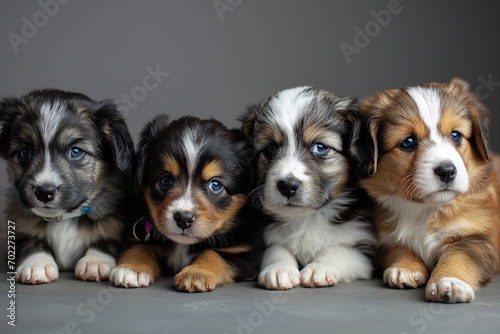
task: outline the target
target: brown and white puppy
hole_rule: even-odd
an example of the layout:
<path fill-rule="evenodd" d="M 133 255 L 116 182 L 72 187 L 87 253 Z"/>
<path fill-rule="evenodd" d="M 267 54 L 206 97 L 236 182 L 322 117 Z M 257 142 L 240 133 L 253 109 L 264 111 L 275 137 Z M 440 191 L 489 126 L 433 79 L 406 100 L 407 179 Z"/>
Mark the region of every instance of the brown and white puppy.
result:
<path fill-rule="evenodd" d="M 366 160 L 366 170 L 372 170 L 373 175 L 361 183 L 378 205 L 374 217 L 380 244 L 380 262 L 384 269 L 384 280 L 391 288 L 415 288 L 427 284 L 425 295 L 427 300 L 453 303 L 473 301 L 475 290 L 491 280 L 493 274 L 499 272 L 500 216 L 499 189 L 491 160 L 499 159 L 488 150 L 488 111 L 471 91 L 468 84 L 460 79 L 454 79 L 447 83 L 431 83 L 413 87 L 383 91 L 362 101 L 361 110 L 367 120 L 370 136 L 366 141 L 373 153 L 372 158 Z"/>
<path fill-rule="evenodd" d="M 220 122 L 213 120 L 202 120 L 192 117 L 183 117 L 171 123 L 167 117 L 162 114 L 146 125 L 141 135 L 134 166 L 136 189 L 145 201 L 145 219 L 134 226 L 134 235 L 149 235 L 144 242 L 137 242 L 120 256 L 117 267 L 111 272 L 111 280 L 116 286 L 131 287 L 145 287 L 152 283 L 160 274 L 162 270 L 174 275 L 174 285 L 177 290 L 189 292 L 200 292 L 211 291 L 216 287 L 230 284 L 237 280 L 251 279 L 257 276 L 262 252 L 262 215 L 246 200 L 252 186 L 252 175 L 251 162 L 253 153 L 240 131 L 227 129 Z"/>
<path fill-rule="evenodd" d="M 264 235 L 267 246 L 259 275 L 259 283 L 266 288 L 283 290 L 292 288 L 300 284 L 305 287 L 331 286 L 338 283 L 371 278 L 375 240 L 368 216 L 367 195 L 356 183 L 357 174 L 364 175 L 357 162 L 364 158 L 363 149 L 359 144 L 361 118 L 357 108 L 357 101 L 352 98 L 339 96 L 326 90 L 314 87 L 297 87 L 278 92 L 258 105 L 250 107 L 243 119 L 242 128 L 257 153 L 256 164 L 258 184 L 252 195 L 258 205 L 272 217 Z"/>
<path fill-rule="evenodd" d="M 129 193 L 126 189 L 130 182 L 124 171 L 128 170 L 133 154 L 133 144 L 126 125 L 113 104 L 108 101 L 96 102 L 81 94 L 55 90 L 37 90 L 19 98 L 4 98 L 0 105 L 0 154 L 8 162 L 7 171 L 13 186 L 8 195 L 7 218 L 15 223 L 16 232 L 17 278 L 21 283 L 36 284 L 52 282 L 58 278 L 59 270 L 74 269 L 77 276 L 83 280 L 98 281 L 107 279 L 114 266 L 123 229 L 123 201 Z"/>

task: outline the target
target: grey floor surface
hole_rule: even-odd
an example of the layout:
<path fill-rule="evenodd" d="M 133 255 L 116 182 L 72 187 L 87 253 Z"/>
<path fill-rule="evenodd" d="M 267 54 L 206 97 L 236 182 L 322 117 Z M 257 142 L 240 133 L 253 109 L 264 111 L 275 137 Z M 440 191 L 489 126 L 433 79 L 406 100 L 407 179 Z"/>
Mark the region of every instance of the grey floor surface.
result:
<path fill-rule="evenodd" d="M 58 282 L 37 286 L 15 284 L 15 299 L 8 296 L 10 287 L 3 273 L 0 284 L 1 292 L 0 333 L 188 333 L 192 334 L 205 333 L 305 333 L 309 334 L 322 333 L 500 333 L 500 276 L 496 276 L 495 281 L 478 292 L 473 303 L 452 305 L 426 303 L 423 298 L 424 290 L 394 290 L 386 287 L 378 280 L 359 281 L 352 283 L 341 283 L 334 287 L 316 289 L 298 288 L 283 292 L 271 292 L 258 287 L 255 282 L 243 282 L 220 288 L 208 293 L 194 294 L 183 293 L 172 290 L 172 278 L 162 278 L 150 287 L 138 289 L 115 288 L 108 283 L 82 282 L 73 277 L 72 273 L 62 273 Z M 9 300 L 15 301 L 16 327 L 8 326 Z"/>

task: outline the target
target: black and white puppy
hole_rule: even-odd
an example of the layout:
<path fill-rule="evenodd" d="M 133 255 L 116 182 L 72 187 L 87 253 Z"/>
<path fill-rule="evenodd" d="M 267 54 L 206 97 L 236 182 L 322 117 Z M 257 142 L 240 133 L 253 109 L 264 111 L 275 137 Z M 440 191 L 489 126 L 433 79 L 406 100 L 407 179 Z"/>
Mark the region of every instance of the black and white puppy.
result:
<path fill-rule="evenodd" d="M 15 222 L 16 232 L 17 278 L 21 283 L 36 284 L 52 282 L 58 278 L 59 270 L 74 269 L 77 276 L 83 280 L 96 281 L 105 280 L 114 266 L 123 229 L 123 202 L 129 193 L 127 189 L 129 174 L 123 172 L 129 168 L 133 154 L 133 144 L 126 125 L 113 103 L 108 101 L 96 102 L 81 94 L 55 90 L 36 90 L 20 98 L 4 98 L 0 105 L 0 154 L 7 162 L 7 171 L 12 187 L 8 194 L 7 218 Z"/>
<path fill-rule="evenodd" d="M 361 123 L 355 99 L 340 97 L 328 91 L 312 87 L 298 87 L 279 92 L 257 105 L 250 107 L 243 119 L 242 129 L 257 152 L 256 164 L 259 186 L 253 191 L 253 196 L 265 211 L 274 217 L 274 221 L 265 230 L 265 240 L 267 245 L 258 282 L 267 289 L 290 289 L 300 284 L 306 287 L 332 286 L 336 283 L 371 278 L 374 246 L 374 238 L 371 225 L 367 216 L 367 196 L 356 184 L 355 175 L 363 176 L 365 171 L 355 170 L 364 154 L 359 145 L 359 139 Z"/>

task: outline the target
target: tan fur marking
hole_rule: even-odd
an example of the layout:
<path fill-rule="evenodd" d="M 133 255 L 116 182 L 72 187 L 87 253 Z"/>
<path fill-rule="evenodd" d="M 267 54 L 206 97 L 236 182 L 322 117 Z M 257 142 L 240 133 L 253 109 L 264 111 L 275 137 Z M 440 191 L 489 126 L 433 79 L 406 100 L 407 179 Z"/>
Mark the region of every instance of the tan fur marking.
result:
<path fill-rule="evenodd" d="M 172 175 L 172 176 L 177 177 L 180 175 L 180 168 L 177 162 L 174 158 L 170 157 L 166 157 L 163 161 L 163 168 Z"/>
<path fill-rule="evenodd" d="M 233 283 L 236 274 L 234 268 L 225 261 L 222 257 L 212 250 L 205 250 L 197 257 L 193 263 L 180 271 L 174 278 L 174 286 L 178 291 L 195 292 L 203 292 L 212 290 L 218 286 L 222 286 Z"/>
<path fill-rule="evenodd" d="M 215 249 L 218 251 L 229 254 L 238 254 L 248 252 L 249 252 L 253 249 L 250 246 L 246 245 L 241 245 L 237 246 L 228 248 L 223 248 Z"/>
<path fill-rule="evenodd" d="M 218 161 L 214 160 L 205 165 L 202 171 L 202 177 L 204 181 L 208 181 L 213 178 L 222 176 L 223 172 L 223 169 L 221 165 Z"/>
<path fill-rule="evenodd" d="M 233 225 L 233 219 L 246 202 L 246 196 L 243 194 L 232 195 L 232 202 L 226 210 L 222 211 L 216 211 L 208 200 L 200 200 L 197 209 L 197 218 L 196 223 L 199 227 L 195 227 L 202 233 L 197 233 L 197 236 L 203 238 L 207 238 L 215 234 L 223 233 L 229 230 Z"/>

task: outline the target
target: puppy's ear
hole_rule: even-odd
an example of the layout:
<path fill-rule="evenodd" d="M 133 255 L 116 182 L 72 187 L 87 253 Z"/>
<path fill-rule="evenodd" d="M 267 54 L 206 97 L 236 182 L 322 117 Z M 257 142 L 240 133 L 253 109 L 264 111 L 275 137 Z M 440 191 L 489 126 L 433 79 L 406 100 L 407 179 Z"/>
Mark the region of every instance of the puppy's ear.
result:
<path fill-rule="evenodd" d="M 473 130 L 475 145 L 481 156 L 485 161 L 490 161 L 489 156 L 489 116 L 487 108 L 483 104 L 479 102 L 474 95 L 474 101 L 471 103 L 470 110 L 473 126 Z"/>
<path fill-rule="evenodd" d="M 134 188 L 137 194 L 140 194 L 141 187 L 144 182 L 144 179 L 147 167 L 147 162 L 153 152 L 151 152 L 151 143 L 157 138 L 163 128 L 164 129 L 169 123 L 169 119 L 167 115 L 158 115 L 153 120 L 146 124 L 139 137 L 136 154 L 134 158 L 133 166 L 134 184 Z"/>
<path fill-rule="evenodd" d="M 481 103 L 475 93 L 470 90 L 470 86 L 468 82 L 459 78 L 453 78 L 449 83 L 445 84 L 445 89 L 449 93 L 457 97 L 462 101 L 466 101 L 470 111 L 471 118 L 473 125 L 473 133 L 475 146 L 480 155 L 485 161 L 489 161 L 489 112 L 485 105 Z"/>
<path fill-rule="evenodd" d="M 242 130 L 236 129 L 231 129 L 230 132 L 233 139 L 232 140 L 234 144 L 230 151 L 235 152 L 235 158 L 233 162 L 236 164 L 236 168 L 241 172 L 242 176 L 242 180 L 241 187 L 243 191 L 248 193 L 252 190 L 254 185 L 253 172 L 253 162 L 256 155 L 255 151 L 248 141 Z"/>
<path fill-rule="evenodd" d="M 361 102 L 358 113 L 359 119 L 355 120 L 353 133 L 351 143 L 351 147 L 350 151 L 354 168 L 359 178 L 364 179 L 371 177 L 377 171 L 378 151 L 377 139 L 378 127 L 378 123 L 371 113 L 372 103 L 374 102 L 372 98 L 368 98 Z"/>
<path fill-rule="evenodd" d="M 349 139 L 344 144 L 344 151 L 347 153 L 351 163 L 353 175 L 357 178 L 362 179 L 368 178 L 374 174 L 376 166 L 375 157 L 375 145 L 358 108 L 358 102 L 356 98 L 348 97 L 336 102 L 333 106 L 336 111 L 340 109 L 350 129 L 350 134 Z"/>
<path fill-rule="evenodd" d="M 21 103 L 20 99 L 10 97 L 8 98 L 4 98 L 0 103 L 0 156 L 6 159 L 8 158 L 8 153 L 10 137 L 10 130 L 11 124 L 16 114 L 18 114 Z"/>
<path fill-rule="evenodd" d="M 251 141 L 253 137 L 255 124 L 258 115 L 267 105 L 272 97 L 269 97 L 260 102 L 258 105 L 253 105 L 248 107 L 247 112 L 239 119 L 242 123 L 241 129 L 246 138 Z"/>
<path fill-rule="evenodd" d="M 128 169 L 131 163 L 134 152 L 133 142 L 124 119 L 117 110 L 115 104 L 109 101 L 103 101 L 97 103 L 94 107 L 94 115 L 98 128 L 103 134 L 103 139 L 104 150 L 112 155 L 114 163 L 119 170 L 123 172 Z"/>

